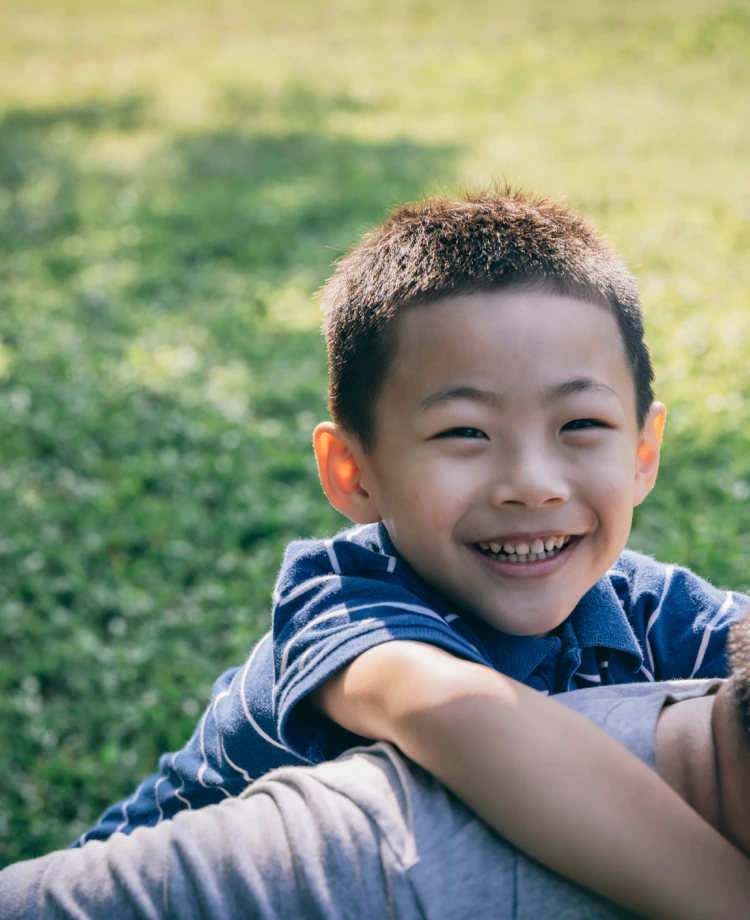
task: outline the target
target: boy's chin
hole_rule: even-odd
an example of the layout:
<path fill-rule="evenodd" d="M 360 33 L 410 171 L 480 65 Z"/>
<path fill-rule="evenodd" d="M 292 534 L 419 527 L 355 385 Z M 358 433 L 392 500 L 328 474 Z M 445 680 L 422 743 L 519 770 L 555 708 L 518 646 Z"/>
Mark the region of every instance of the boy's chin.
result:
<path fill-rule="evenodd" d="M 563 623 L 568 615 L 562 615 L 555 611 L 546 616 L 540 616 L 538 609 L 531 611 L 490 611 L 479 615 L 483 620 L 506 634 L 521 637 L 530 637 L 545 638 L 554 630 Z"/>

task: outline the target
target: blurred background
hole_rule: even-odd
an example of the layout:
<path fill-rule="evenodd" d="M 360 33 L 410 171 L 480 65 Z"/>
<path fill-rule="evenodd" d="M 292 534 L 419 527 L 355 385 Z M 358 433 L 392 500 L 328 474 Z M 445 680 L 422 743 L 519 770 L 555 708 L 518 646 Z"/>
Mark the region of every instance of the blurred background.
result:
<path fill-rule="evenodd" d="M 562 195 L 594 218 L 631 265 L 642 287 L 659 396 L 670 408 L 660 484 L 637 516 L 631 547 L 686 565 L 726 588 L 749 590 L 750 511 L 750 7 L 730 0 L 568 0 L 277 0 L 271 4 L 244 0 L 9 0 L 0 11 L 0 625 L 0 864 L 67 844 L 156 767 L 157 755 L 186 741 L 220 671 L 241 661 L 269 623 L 269 596 L 285 543 L 292 537 L 332 533 L 344 523 L 327 505 L 317 482 L 310 444 L 311 429 L 325 414 L 325 358 L 314 294 L 340 253 L 398 203 L 431 192 L 503 178 L 542 192 Z"/>

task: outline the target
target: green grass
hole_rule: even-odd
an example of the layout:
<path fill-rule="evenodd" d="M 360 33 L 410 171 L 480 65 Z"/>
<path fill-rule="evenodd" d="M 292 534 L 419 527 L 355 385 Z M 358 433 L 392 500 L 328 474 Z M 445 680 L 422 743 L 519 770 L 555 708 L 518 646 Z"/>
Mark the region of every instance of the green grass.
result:
<path fill-rule="evenodd" d="M 727 588 L 750 589 L 750 426 L 750 230 L 749 15 L 740 4 L 721 2 L 483 2 L 280 2 L 25 2 L 0 13 L 0 691 L 6 701 L 0 723 L 0 863 L 63 846 L 152 769 L 159 753 L 184 743 L 219 671 L 241 661 L 268 621 L 270 589 L 287 539 L 332 531 L 341 523 L 319 493 L 309 443 L 312 426 L 325 412 L 324 354 L 313 295 L 334 257 L 398 203 L 428 191 L 502 177 L 566 197 L 596 219 L 633 266 L 643 289 L 659 395 L 671 407 L 660 483 L 638 515 L 630 546 L 688 565 Z"/>

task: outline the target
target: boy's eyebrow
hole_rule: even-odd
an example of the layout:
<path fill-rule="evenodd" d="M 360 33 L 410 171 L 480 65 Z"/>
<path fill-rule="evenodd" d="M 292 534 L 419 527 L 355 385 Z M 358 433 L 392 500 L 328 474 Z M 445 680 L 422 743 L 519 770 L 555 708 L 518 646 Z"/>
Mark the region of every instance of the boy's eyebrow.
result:
<path fill-rule="evenodd" d="M 619 398 L 617 392 L 611 387 L 601 381 L 588 377 L 577 377 L 559 384 L 552 385 L 546 388 L 544 392 L 544 397 L 545 401 L 550 401 L 561 398 L 581 392 L 590 391 L 601 391 L 606 392 Z"/>
<path fill-rule="evenodd" d="M 502 408 L 503 398 L 493 391 L 467 384 L 457 384 L 444 387 L 425 397 L 420 403 L 417 412 L 423 412 L 437 405 L 456 400 L 467 400 L 481 403 L 496 409 Z M 618 396 L 614 389 L 601 381 L 588 377 L 576 377 L 564 382 L 546 387 L 543 394 L 543 398 L 545 402 L 561 399 L 577 393 L 589 391 L 601 391 Z"/>
<path fill-rule="evenodd" d="M 495 392 L 474 386 L 473 385 L 449 385 L 434 392 L 423 399 L 417 408 L 417 412 L 422 412 L 435 406 L 446 402 L 458 400 L 465 400 L 483 403 L 493 408 L 500 408 L 502 400 Z"/>

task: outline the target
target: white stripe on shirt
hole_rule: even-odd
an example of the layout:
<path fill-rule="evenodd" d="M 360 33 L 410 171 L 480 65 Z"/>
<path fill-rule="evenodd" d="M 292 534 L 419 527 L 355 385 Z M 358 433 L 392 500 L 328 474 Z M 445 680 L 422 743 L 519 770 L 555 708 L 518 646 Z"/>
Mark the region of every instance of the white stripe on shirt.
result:
<path fill-rule="evenodd" d="M 653 655 L 649 637 L 650 630 L 660 615 L 664 601 L 670 588 L 673 575 L 675 568 L 673 564 L 666 567 L 664 587 L 661 597 L 657 606 L 650 616 L 645 632 L 645 643 L 651 669 L 652 673 L 655 673 L 655 668 Z"/>
<path fill-rule="evenodd" d="M 218 732 L 217 709 L 218 703 L 224 698 L 231 694 L 237 676 L 237 672 L 234 673 L 229 688 L 216 696 L 212 708 L 215 722 L 217 723 L 217 730 Z"/>
<path fill-rule="evenodd" d="M 347 608 L 347 611 L 351 613 L 359 610 L 384 606 L 393 608 L 406 610 L 410 612 L 419 613 L 426 615 L 445 624 L 445 619 L 434 611 L 429 608 L 418 605 L 401 602 L 384 601 L 382 602 L 369 603 Z"/>
<path fill-rule="evenodd" d="M 231 767 L 242 775 L 246 782 L 250 783 L 252 780 L 248 773 L 242 768 L 236 765 L 227 755 L 217 715 L 217 707 L 219 702 L 224 698 L 231 694 L 235 682 L 237 677 L 236 671 L 231 682 L 229 688 L 216 696 L 213 705 L 214 720 L 219 741 L 220 750 L 227 762 Z"/>
<path fill-rule="evenodd" d="M 198 781 L 204 788 L 208 788 L 203 778 L 203 777 L 208 765 L 205 750 L 205 723 L 209 712 L 208 708 L 204 713 L 200 723 L 200 749 L 203 762 L 198 772 L 197 777 Z"/>
<path fill-rule="evenodd" d="M 690 678 L 694 677 L 701 667 L 710 639 L 710 634 L 718 623 L 734 602 L 734 597 L 732 592 L 727 592 L 726 599 L 719 610 L 705 628 L 703 634 L 697 657 Z"/>
<path fill-rule="evenodd" d="M 328 539 L 324 541 L 325 547 L 334 572 L 338 575 L 341 575 L 341 571 L 333 544 L 333 539 Z"/>
<path fill-rule="evenodd" d="M 236 771 L 241 774 L 247 783 L 252 782 L 252 778 L 249 775 L 246 770 L 234 763 L 227 754 L 223 739 L 220 735 L 220 744 L 223 755 L 229 765 Z"/>
<path fill-rule="evenodd" d="M 333 574 L 333 575 L 328 574 L 310 579 L 298 585 L 286 595 L 281 595 L 277 594 L 275 600 L 278 607 L 282 606 L 304 593 L 316 585 L 331 580 L 340 580 L 340 575 Z"/>
<path fill-rule="evenodd" d="M 246 664 L 242 674 L 240 692 L 241 700 L 244 713 L 248 721 L 255 729 L 259 735 L 273 745 L 285 751 L 288 751 L 287 747 L 265 733 L 253 718 L 250 712 L 246 697 L 246 690 L 245 685 L 248 672 L 253 661 L 263 643 L 270 639 L 270 634 L 266 634 L 259 642 L 251 654 Z"/>
<path fill-rule="evenodd" d="M 155 800 L 159 813 L 159 818 L 157 823 L 159 823 L 164 819 L 164 815 L 163 810 L 159 801 L 158 792 L 159 785 L 167 779 L 166 775 L 160 777 L 155 785 L 154 792 L 154 796 Z"/>
<path fill-rule="evenodd" d="M 347 542 L 351 542 L 354 537 L 362 533 L 365 529 L 372 525 L 366 524 L 362 525 L 359 525 L 351 529 L 347 532 L 346 539 Z"/>
<path fill-rule="evenodd" d="M 134 803 L 138 798 L 146 781 L 145 779 L 138 787 L 132 797 L 125 801 L 121 807 L 123 817 L 123 821 L 116 827 L 114 833 L 120 832 L 123 828 L 127 826 L 129 822 L 127 811 L 128 806 Z"/>
<path fill-rule="evenodd" d="M 207 757 L 205 747 L 205 723 L 210 710 L 206 709 L 200 724 L 200 748 L 203 762 L 198 772 L 197 777 L 200 784 L 205 788 L 219 788 L 227 797 L 231 797 L 230 793 L 220 784 L 209 787 L 204 778 L 208 765 Z"/>
<path fill-rule="evenodd" d="M 279 680 L 284 674 L 287 667 L 289 654 L 292 643 L 302 635 L 306 631 L 322 622 L 339 616 L 347 612 L 346 606 L 342 604 L 335 607 L 323 614 L 311 620 L 288 641 L 283 652 L 279 672 Z"/>
<path fill-rule="evenodd" d="M 177 770 L 175 764 L 176 757 L 179 752 L 175 752 L 172 757 L 170 766 L 173 771 L 181 781 L 180 788 L 175 790 L 175 796 L 186 805 L 189 810 L 192 810 L 192 805 L 189 800 L 180 795 L 180 791 L 184 791 L 185 785 L 185 780 Z"/>
<path fill-rule="evenodd" d="M 578 672 L 573 676 L 575 676 L 593 683 L 601 683 L 602 679 L 600 674 L 585 674 Z"/>
<path fill-rule="evenodd" d="M 341 605 L 315 618 L 308 623 L 288 641 L 283 652 L 279 674 L 280 679 L 287 670 L 289 654 L 292 644 L 308 629 L 326 620 L 331 619 L 342 614 L 350 614 L 362 610 L 380 607 L 386 607 L 406 610 L 410 612 L 420 613 L 445 624 L 446 620 L 431 609 L 418 605 L 399 602 L 386 601 L 359 605 L 352 607 Z M 464 639 L 460 637 L 475 653 L 479 654 L 476 648 Z"/>

